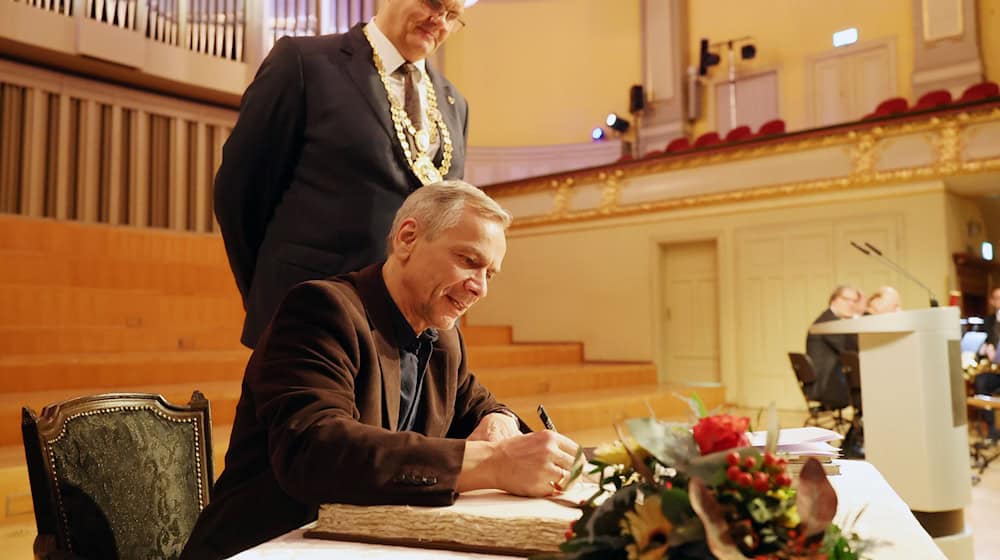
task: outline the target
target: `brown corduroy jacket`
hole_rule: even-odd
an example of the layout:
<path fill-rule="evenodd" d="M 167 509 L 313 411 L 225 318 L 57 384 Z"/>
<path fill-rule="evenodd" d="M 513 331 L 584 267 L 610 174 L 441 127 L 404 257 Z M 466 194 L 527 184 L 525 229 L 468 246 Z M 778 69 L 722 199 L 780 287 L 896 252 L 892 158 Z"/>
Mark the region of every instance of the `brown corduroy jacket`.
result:
<path fill-rule="evenodd" d="M 465 348 L 457 328 L 440 332 L 428 365 L 414 432 L 396 432 L 400 393 L 399 353 L 392 322 L 393 304 L 381 276 L 381 265 L 373 265 L 351 275 L 299 284 L 286 297 L 247 365 L 223 473 L 215 486 L 210 504 L 201 514 L 181 558 L 202 559 L 226 557 L 297 528 L 315 518 L 320 503 L 448 505 L 454 502 L 466 438 L 486 414 L 504 409 L 467 369 Z"/>

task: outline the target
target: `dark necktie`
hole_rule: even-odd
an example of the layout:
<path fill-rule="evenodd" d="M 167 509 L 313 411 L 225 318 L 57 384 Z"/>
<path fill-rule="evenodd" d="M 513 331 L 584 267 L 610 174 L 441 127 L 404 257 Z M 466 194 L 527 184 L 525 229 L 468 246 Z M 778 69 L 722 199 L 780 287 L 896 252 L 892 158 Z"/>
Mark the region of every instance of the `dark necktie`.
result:
<path fill-rule="evenodd" d="M 414 64 L 407 62 L 400 67 L 404 80 L 404 108 L 414 127 L 418 131 L 424 129 L 423 116 L 421 108 L 419 91 L 417 87 L 417 83 L 421 77 L 420 71 Z"/>

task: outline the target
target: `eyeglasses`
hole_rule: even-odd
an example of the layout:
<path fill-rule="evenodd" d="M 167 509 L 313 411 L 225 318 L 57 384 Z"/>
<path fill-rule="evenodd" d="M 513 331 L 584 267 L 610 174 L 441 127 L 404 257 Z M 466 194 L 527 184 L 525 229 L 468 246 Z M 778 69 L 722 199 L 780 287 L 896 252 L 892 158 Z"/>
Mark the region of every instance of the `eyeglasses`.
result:
<path fill-rule="evenodd" d="M 460 12 L 448 9 L 442 0 L 423 0 L 423 4 L 429 9 L 434 17 L 443 17 L 444 23 L 449 32 L 454 32 L 463 28 L 466 24 L 462 18 Z"/>

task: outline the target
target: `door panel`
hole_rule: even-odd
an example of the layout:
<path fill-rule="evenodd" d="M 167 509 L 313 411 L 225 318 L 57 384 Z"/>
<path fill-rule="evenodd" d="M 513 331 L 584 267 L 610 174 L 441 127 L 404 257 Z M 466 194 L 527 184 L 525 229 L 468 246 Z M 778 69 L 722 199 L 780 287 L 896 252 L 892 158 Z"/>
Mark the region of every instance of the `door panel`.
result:
<path fill-rule="evenodd" d="M 670 244 L 661 246 L 661 259 L 663 286 L 663 306 L 661 317 L 663 339 L 660 345 L 663 353 L 661 363 L 664 369 L 664 377 L 667 381 L 701 384 L 715 384 L 720 382 L 719 367 L 718 278 L 716 246 L 714 241 Z"/>
<path fill-rule="evenodd" d="M 830 293 L 838 283 L 853 283 L 865 291 L 872 291 L 881 285 L 898 283 L 896 276 L 883 265 L 853 249 L 849 240 L 865 240 L 877 246 L 891 258 L 895 256 L 898 219 L 892 216 L 878 216 L 839 221 L 824 221 L 805 224 L 787 224 L 742 230 L 737 233 L 736 299 L 737 303 L 737 365 L 741 386 L 738 390 L 739 401 L 743 406 L 764 407 L 774 400 L 779 408 L 802 408 L 803 400 L 787 358 L 787 352 L 803 352 L 808 328 L 827 305 Z"/>

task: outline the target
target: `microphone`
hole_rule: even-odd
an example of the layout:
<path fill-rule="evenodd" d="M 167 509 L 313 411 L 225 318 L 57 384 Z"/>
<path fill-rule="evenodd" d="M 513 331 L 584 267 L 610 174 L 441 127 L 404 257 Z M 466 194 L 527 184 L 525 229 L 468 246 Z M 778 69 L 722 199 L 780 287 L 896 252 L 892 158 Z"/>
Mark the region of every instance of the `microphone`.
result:
<path fill-rule="evenodd" d="M 864 242 L 865 247 L 863 247 L 851 240 L 850 244 L 856 249 L 866 255 L 872 257 L 893 269 L 918 285 L 928 293 L 930 307 L 938 307 L 939 304 L 931 289 L 899 265 L 887 257 L 876 247 L 870 243 Z"/>

